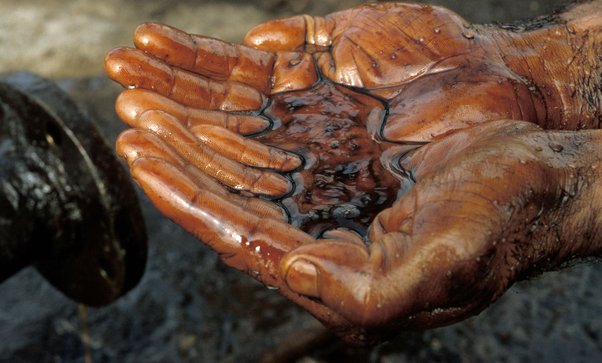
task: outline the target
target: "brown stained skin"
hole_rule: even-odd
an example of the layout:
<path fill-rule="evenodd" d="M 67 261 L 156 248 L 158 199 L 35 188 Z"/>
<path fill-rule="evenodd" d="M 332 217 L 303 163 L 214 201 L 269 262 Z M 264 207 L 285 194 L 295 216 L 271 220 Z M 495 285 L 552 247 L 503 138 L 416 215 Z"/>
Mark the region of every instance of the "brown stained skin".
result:
<path fill-rule="evenodd" d="M 137 49 L 120 48 L 109 52 L 104 64 L 110 77 L 128 88 L 117 100 L 117 113 L 131 127 L 117 142 L 118 152 L 128 162 L 133 176 L 161 211 L 218 252 L 225 263 L 247 273 L 303 307 L 351 343 L 374 342 L 402 329 L 434 327 L 452 323 L 480 312 L 516 281 L 557 267 L 575 258 L 602 255 L 602 179 L 601 108 L 602 1 L 596 0 L 572 6 L 559 15 L 515 26 L 474 26 L 448 10 L 433 6 L 392 3 L 364 5 L 324 17 L 300 16 L 269 22 L 250 30 L 241 46 L 155 24 L 141 24 L 133 37 Z"/>

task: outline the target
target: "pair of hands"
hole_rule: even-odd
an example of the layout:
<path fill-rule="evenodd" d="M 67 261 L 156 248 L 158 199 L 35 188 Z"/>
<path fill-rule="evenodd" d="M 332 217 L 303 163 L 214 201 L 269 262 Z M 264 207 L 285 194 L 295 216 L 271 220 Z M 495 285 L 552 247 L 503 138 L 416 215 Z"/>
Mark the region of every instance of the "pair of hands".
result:
<path fill-rule="evenodd" d="M 528 89 L 504 64 L 495 43 L 449 10 L 430 6 L 388 3 L 362 6 L 323 17 L 299 16 L 267 23 L 250 30 L 241 46 L 155 24 L 142 24 L 134 34 L 135 49 L 121 48 L 111 51 L 104 62 L 109 76 L 128 88 L 117 98 L 117 114 L 133 128 L 123 133 L 117 141 L 118 152 L 128 163 L 133 176 L 160 211 L 218 252 L 225 263 L 245 272 L 297 303 L 349 341 L 370 341 L 402 328 L 427 328 L 459 321 L 482 310 L 539 263 L 537 270 L 555 266 L 572 253 L 555 249 L 554 245 L 582 228 L 580 220 L 570 220 L 571 212 L 582 207 L 574 198 L 567 202 L 564 197 L 581 192 L 575 165 L 592 165 L 581 156 L 580 145 L 597 142 L 595 133 L 546 133 L 534 124 L 509 120 L 538 121 Z"/>

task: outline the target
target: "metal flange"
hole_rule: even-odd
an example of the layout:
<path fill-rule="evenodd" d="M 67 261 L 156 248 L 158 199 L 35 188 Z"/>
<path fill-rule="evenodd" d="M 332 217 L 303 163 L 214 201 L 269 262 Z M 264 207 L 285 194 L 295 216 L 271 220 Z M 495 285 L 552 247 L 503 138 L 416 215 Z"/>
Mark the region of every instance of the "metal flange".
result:
<path fill-rule="evenodd" d="M 0 78 L 0 283 L 24 267 L 33 264 L 49 282 L 69 297 L 87 305 L 98 306 L 110 303 L 136 285 L 143 274 L 147 253 L 147 238 L 142 215 L 134 189 L 123 168 L 92 123 L 80 112 L 72 100 L 53 83 L 27 73 L 16 73 Z"/>

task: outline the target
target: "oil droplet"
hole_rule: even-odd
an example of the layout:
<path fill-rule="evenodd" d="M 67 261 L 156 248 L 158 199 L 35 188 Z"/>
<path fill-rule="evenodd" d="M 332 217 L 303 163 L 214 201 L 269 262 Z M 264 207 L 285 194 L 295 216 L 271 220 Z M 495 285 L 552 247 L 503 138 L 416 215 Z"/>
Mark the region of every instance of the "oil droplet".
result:
<path fill-rule="evenodd" d="M 436 28 L 433 30 L 435 32 L 433 33 L 440 34 L 441 32 L 440 28 Z"/>
<path fill-rule="evenodd" d="M 266 286 L 268 290 L 276 291 L 279 290 L 279 287 L 271 285 L 268 285 Z"/>
<path fill-rule="evenodd" d="M 547 145 L 555 152 L 561 152 L 565 149 L 564 148 L 562 145 L 555 143 L 551 143 Z"/>
<path fill-rule="evenodd" d="M 357 206 L 350 204 L 343 204 L 341 205 L 336 207 L 333 211 L 333 215 L 337 218 L 346 218 L 344 219 L 358 218 L 361 213 Z"/>
<path fill-rule="evenodd" d="M 135 89 L 136 87 L 136 85 L 134 84 L 130 84 L 125 88 L 132 90 L 130 89 Z"/>
<path fill-rule="evenodd" d="M 466 28 L 466 29 L 462 31 L 462 35 L 467 39 L 474 39 L 476 35 L 476 33 L 474 29 L 472 28 Z"/>
<path fill-rule="evenodd" d="M 435 315 L 443 313 L 445 311 L 441 308 L 436 308 L 431 311 L 431 315 Z"/>
<path fill-rule="evenodd" d="M 570 198 L 568 194 L 564 194 L 562 197 L 560 204 L 563 205 L 567 203 Z"/>
<path fill-rule="evenodd" d="M 571 35 L 575 35 L 576 33 L 576 31 L 574 27 L 570 26 L 569 27 L 568 25 L 567 30 Z"/>
<path fill-rule="evenodd" d="M 420 43 L 424 43 L 425 39 L 424 37 L 420 37 L 419 40 Z"/>
<path fill-rule="evenodd" d="M 574 56 L 573 56 L 568 59 L 567 58 L 567 63 L 565 64 L 570 65 L 574 62 L 574 61 L 576 58 L 575 54 Z"/>
<path fill-rule="evenodd" d="M 99 272 L 102 278 L 108 280 L 109 278 L 108 279 L 108 274 L 105 270 L 101 268 L 100 270 L 99 268 Z"/>

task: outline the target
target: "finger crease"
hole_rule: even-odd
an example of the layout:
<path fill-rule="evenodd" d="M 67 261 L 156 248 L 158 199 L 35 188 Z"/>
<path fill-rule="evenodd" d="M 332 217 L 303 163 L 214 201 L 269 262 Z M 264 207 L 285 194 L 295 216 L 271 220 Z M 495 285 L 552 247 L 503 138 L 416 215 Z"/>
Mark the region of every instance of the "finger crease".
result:
<path fill-rule="evenodd" d="M 176 85 L 176 71 L 170 67 L 169 68 L 169 91 L 167 96 L 168 98 L 172 96 Z"/>

